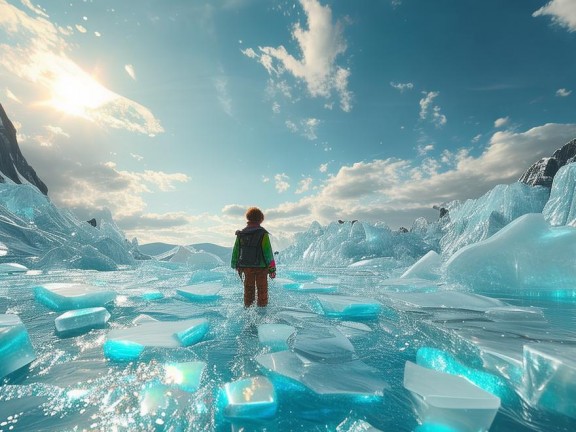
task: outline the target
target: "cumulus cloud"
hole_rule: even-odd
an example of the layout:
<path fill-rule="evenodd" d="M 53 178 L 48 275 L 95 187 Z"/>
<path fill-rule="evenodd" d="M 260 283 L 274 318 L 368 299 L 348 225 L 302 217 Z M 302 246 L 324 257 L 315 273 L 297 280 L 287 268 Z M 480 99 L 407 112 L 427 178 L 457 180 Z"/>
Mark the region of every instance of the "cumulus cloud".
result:
<path fill-rule="evenodd" d="M 32 15 L 8 3 L 4 0 L 0 0 L 0 28 L 8 36 L 0 46 L 0 67 L 12 76 L 33 87 L 38 93 L 51 95 L 49 100 L 40 101 L 40 106 L 65 112 L 70 115 L 84 118 L 100 126 L 124 129 L 149 135 L 154 135 L 164 131 L 160 123 L 147 108 L 106 88 L 68 56 L 72 49 L 65 38 L 68 32 L 54 24 L 43 14 L 37 15 L 41 11 L 32 9 L 36 15 Z"/>
<path fill-rule="evenodd" d="M 297 194 L 301 194 L 309 190 L 314 180 L 310 177 L 308 177 L 303 179 L 298 183 L 298 187 L 296 191 L 294 192 Z"/>
<path fill-rule="evenodd" d="M 277 78 L 286 74 L 304 83 L 310 96 L 330 99 L 334 94 L 338 96 L 341 109 L 346 112 L 351 111 L 353 95 L 348 88 L 350 73 L 348 69 L 337 64 L 338 58 L 345 53 L 347 48 L 343 33 L 343 25 L 339 22 L 333 23 L 331 8 L 327 5 L 323 7 L 318 0 L 299 0 L 306 17 L 306 28 L 299 23 L 294 24 L 291 35 L 298 45 L 301 56 L 298 58 L 288 52 L 286 48 L 281 45 L 277 47 L 263 46 L 259 47 L 257 52 L 253 49 L 249 48 L 242 51 L 247 57 L 255 59 L 266 69 L 269 74 Z"/>
<path fill-rule="evenodd" d="M 438 105 L 434 105 L 434 99 L 439 96 L 439 92 L 423 92 L 424 96 L 419 102 L 420 106 L 420 111 L 419 115 L 422 120 L 429 120 L 438 128 L 443 126 L 447 123 L 447 119 L 445 115 L 441 113 L 441 109 Z"/>
<path fill-rule="evenodd" d="M 534 17 L 549 15 L 554 23 L 566 28 L 569 32 L 576 32 L 576 3 L 572 0 L 553 0 L 533 13 Z"/>
<path fill-rule="evenodd" d="M 289 177 L 284 173 L 279 173 L 281 174 L 276 174 L 274 177 L 276 190 L 280 193 L 284 192 L 290 188 L 290 184 L 288 183 Z"/>
<path fill-rule="evenodd" d="M 572 92 L 571 90 L 568 90 L 564 88 L 561 88 L 556 91 L 556 96 L 561 97 L 565 97 L 569 96 Z"/>

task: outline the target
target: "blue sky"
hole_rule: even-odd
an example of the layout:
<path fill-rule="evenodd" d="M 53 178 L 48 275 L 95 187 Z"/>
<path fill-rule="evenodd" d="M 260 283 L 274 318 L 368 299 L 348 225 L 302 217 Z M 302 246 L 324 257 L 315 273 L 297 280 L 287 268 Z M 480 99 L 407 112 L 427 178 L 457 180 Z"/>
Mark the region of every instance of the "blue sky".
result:
<path fill-rule="evenodd" d="M 576 137 L 576 3 L 572 0 L 442 0 L 322 1 L 218 0 L 100 0 L 96 1 L 0 0 L 0 100 L 19 131 L 19 143 L 26 158 L 49 187 L 49 196 L 57 206 L 71 208 L 86 220 L 107 207 L 129 239 L 137 237 L 141 243 L 160 241 L 179 244 L 209 242 L 230 246 L 234 230 L 244 225 L 243 211 L 252 204 L 263 208 L 276 248 L 283 248 L 295 232 L 304 231 L 314 219 L 323 224 L 340 219 L 384 222 L 393 228 L 411 225 L 415 217 L 438 218 L 432 206 L 456 199 L 477 198 L 497 184 L 514 182 L 529 165 Z"/>

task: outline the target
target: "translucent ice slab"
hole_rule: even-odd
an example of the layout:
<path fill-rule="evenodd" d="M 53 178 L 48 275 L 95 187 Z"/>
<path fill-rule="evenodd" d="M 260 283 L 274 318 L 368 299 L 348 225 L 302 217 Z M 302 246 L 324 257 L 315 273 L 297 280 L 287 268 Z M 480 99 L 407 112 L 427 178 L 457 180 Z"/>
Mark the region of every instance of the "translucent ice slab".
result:
<path fill-rule="evenodd" d="M 382 307 L 381 303 L 376 300 L 362 297 L 331 295 L 318 295 L 317 298 L 324 315 L 330 317 L 351 319 L 355 318 L 362 319 L 367 319 L 376 318 L 381 311 Z"/>
<path fill-rule="evenodd" d="M 404 376 L 404 387 L 412 393 L 416 406 L 416 410 L 421 422 L 425 424 L 443 425 L 459 432 L 468 432 L 488 431 L 500 406 L 499 398 L 479 388 L 464 378 L 436 371 L 419 366 L 411 362 L 406 362 Z"/>
<path fill-rule="evenodd" d="M 484 296 L 465 292 L 451 291 L 437 291 L 439 292 L 421 293 L 386 293 L 401 309 L 420 308 L 440 308 L 479 311 L 483 312 L 490 308 L 503 307 L 507 305 L 499 300 Z"/>
<path fill-rule="evenodd" d="M 150 301 L 159 300 L 163 298 L 164 298 L 164 294 L 159 291 L 147 291 L 142 294 L 142 298 L 145 300 Z"/>
<path fill-rule="evenodd" d="M 176 289 L 176 293 L 191 301 L 211 301 L 219 299 L 219 293 L 222 288 L 222 284 L 217 282 L 215 283 L 201 283 L 187 286 Z"/>
<path fill-rule="evenodd" d="M 284 324 L 262 324 L 258 326 L 258 337 L 260 344 L 274 351 L 279 351 L 288 349 L 288 340 L 290 336 L 296 332 L 296 328 L 292 326 Z"/>
<path fill-rule="evenodd" d="M 16 263 L 0 263 L 0 273 L 14 274 L 15 273 L 24 273 L 30 270 L 26 267 L 20 264 Z"/>
<path fill-rule="evenodd" d="M 55 319 L 55 325 L 57 333 L 62 334 L 86 331 L 95 328 L 105 326 L 110 318 L 110 313 L 104 307 L 96 307 L 94 308 L 88 308 L 73 310 L 66 312 Z"/>
<path fill-rule="evenodd" d="M 21 320 L 17 315 L 7 314 L 0 314 L 0 378 L 1 378 L 21 368 L 35 360 L 36 356 L 29 337 L 28 332 Z"/>
<path fill-rule="evenodd" d="M 54 310 L 59 311 L 97 307 L 102 307 L 115 300 L 116 294 L 114 291 L 105 290 L 101 287 L 83 284 L 63 283 L 48 283 L 34 288 L 34 296 L 37 301 Z"/>
<path fill-rule="evenodd" d="M 312 281 L 316 279 L 316 275 L 307 272 L 301 271 L 287 271 L 286 273 L 287 277 L 295 281 L 302 282 L 308 282 Z"/>
<path fill-rule="evenodd" d="M 524 346 L 524 369 L 525 399 L 533 406 L 537 406 L 576 418 L 576 346 L 572 345 L 542 343 L 538 344 L 529 344 Z"/>
<path fill-rule="evenodd" d="M 225 274 L 222 272 L 213 271 L 209 270 L 198 270 L 194 272 L 190 278 L 189 284 L 197 284 L 205 282 L 209 282 L 220 281 L 225 278 Z"/>
<path fill-rule="evenodd" d="M 263 376 L 256 376 L 224 384 L 222 391 L 223 414 L 229 418 L 242 419 L 269 418 L 274 416 L 278 408 L 277 396 L 272 382 L 267 378 Z"/>
<path fill-rule="evenodd" d="M 144 321 L 139 325 L 134 327 L 123 329 L 114 329 L 109 332 L 104 347 L 104 355 L 112 360 L 123 361 L 135 360 L 143 352 L 145 348 L 173 348 L 192 345 L 200 341 L 205 336 L 209 329 L 209 321 L 203 318 L 194 319 L 178 321 L 152 321 L 148 320 Z"/>
<path fill-rule="evenodd" d="M 332 326 L 309 323 L 306 327 L 299 330 L 295 336 L 293 343 L 293 350 L 302 356 L 311 361 L 327 363 L 335 363 L 353 360 L 355 353 L 354 347 L 351 343 L 342 333 Z"/>
<path fill-rule="evenodd" d="M 200 383 L 206 367 L 206 363 L 201 361 L 192 361 L 194 362 L 177 363 L 173 363 L 165 365 L 165 382 L 168 384 L 174 384 L 183 390 L 189 392 L 195 392 L 200 387 Z"/>
<path fill-rule="evenodd" d="M 333 285 L 325 284 L 314 282 L 304 282 L 298 287 L 298 291 L 307 292 L 314 292 L 312 293 L 324 292 L 329 293 L 337 291 L 337 287 Z"/>
<path fill-rule="evenodd" d="M 382 397 L 384 391 L 388 386 L 382 377 L 383 373 L 359 360 L 329 364 L 313 362 L 291 351 L 282 351 L 274 353 L 260 355 L 256 357 L 256 361 L 266 370 L 298 382 L 319 395 L 341 395 L 366 397 Z"/>

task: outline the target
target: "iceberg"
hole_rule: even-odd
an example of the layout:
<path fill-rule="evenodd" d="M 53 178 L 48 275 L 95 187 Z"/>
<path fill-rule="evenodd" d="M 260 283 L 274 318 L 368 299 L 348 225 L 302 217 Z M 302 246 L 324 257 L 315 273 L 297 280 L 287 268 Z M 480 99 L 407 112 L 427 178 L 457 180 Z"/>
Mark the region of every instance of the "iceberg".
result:
<path fill-rule="evenodd" d="M 436 252 L 432 250 L 421 258 L 400 276 L 402 278 L 410 278 L 436 280 L 440 278 L 440 274 L 442 262 L 441 256 Z"/>
<path fill-rule="evenodd" d="M 551 227 L 545 220 L 542 214 L 534 213 L 519 217 L 490 238 L 463 248 L 453 255 L 446 263 L 446 279 L 456 283 L 460 283 L 477 291 L 507 291 L 516 290 L 520 293 L 565 292 L 570 296 L 576 289 L 576 227 Z"/>
<path fill-rule="evenodd" d="M 107 309 L 100 307 L 95 307 L 93 308 L 89 308 L 73 310 L 63 313 L 55 319 L 55 327 L 58 334 L 63 335 L 69 333 L 73 333 L 87 331 L 93 328 L 101 328 L 105 326 L 111 316 Z"/>
<path fill-rule="evenodd" d="M 10 314 L 0 314 L 0 379 L 11 373 L 27 365 L 36 359 L 36 355 L 26 328 L 18 316 Z"/>
<path fill-rule="evenodd" d="M 553 226 L 560 226 L 565 225 L 576 226 L 576 201 L 575 197 L 576 183 L 576 163 L 571 163 L 560 168 L 554 177 L 549 199 L 544 207 L 542 213 L 545 219 Z"/>
<path fill-rule="evenodd" d="M 40 303 L 55 311 L 60 311 L 98 307 L 103 307 L 114 301 L 116 297 L 116 293 L 111 290 L 106 290 L 96 286 L 84 284 L 66 283 L 48 283 L 34 287 L 34 297 Z"/>
<path fill-rule="evenodd" d="M 271 381 L 267 378 L 263 376 L 257 376 L 230 382 L 225 384 L 222 390 L 221 401 L 224 416 L 229 418 L 238 419 L 264 419 L 273 417 L 276 413 L 278 408 L 278 403 L 275 389 Z"/>
<path fill-rule="evenodd" d="M 445 430 L 452 430 L 462 432 L 469 432 L 488 431 L 500 406 L 499 398 L 477 387 L 466 379 L 445 373 L 435 371 L 417 365 L 409 361 L 405 363 L 404 380 L 404 387 L 412 393 L 418 416 L 423 424 L 441 426 Z"/>

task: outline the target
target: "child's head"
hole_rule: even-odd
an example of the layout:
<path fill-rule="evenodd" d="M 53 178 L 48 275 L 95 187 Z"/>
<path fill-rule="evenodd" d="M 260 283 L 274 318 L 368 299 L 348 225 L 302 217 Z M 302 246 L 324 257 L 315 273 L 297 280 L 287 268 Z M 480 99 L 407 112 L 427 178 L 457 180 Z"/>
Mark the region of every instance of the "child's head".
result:
<path fill-rule="evenodd" d="M 260 209 L 256 207 L 250 207 L 247 211 L 245 216 L 246 216 L 247 221 L 257 223 L 262 223 L 264 219 L 264 215 Z"/>

